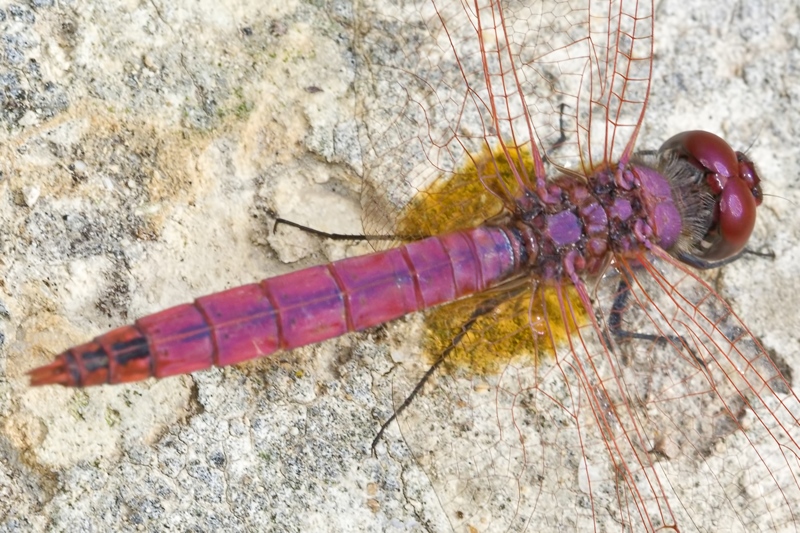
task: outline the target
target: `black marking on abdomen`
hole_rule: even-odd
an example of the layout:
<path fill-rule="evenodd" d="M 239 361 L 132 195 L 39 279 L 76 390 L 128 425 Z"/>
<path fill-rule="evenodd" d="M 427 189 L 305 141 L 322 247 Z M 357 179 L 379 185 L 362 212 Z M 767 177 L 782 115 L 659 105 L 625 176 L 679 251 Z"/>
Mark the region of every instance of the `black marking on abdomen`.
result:
<path fill-rule="evenodd" d="M 84 352 L 81 355 L 81 363 L 85 370 L 89 372 L 93 372 L 99 369 L 106 368 L 108 367 L 108 355 L 101 346 L 99 349 L 94 351 Z"/>
<path fill-rule="evenodd" d="M 148 343 L 144 336 L 140 336 L 129 341 L 112 344 L 111 348 L 116 355 L 117 364 L 124 366 L 132 360 L 141 359 L 150 357 L 150 352 Z"/>

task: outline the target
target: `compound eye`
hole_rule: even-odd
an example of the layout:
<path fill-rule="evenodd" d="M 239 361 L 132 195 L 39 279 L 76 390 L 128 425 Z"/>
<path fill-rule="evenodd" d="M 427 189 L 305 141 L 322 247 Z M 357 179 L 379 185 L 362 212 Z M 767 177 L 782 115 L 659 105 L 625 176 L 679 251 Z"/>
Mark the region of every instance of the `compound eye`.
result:
<path fill-rule="evenodd" d="M 706 237 L 713 237 L 712 244 L 706 251 L 703 257 L 710 260 L 722 260 L 733 256 L 744 248 L 751 234 L 755 224 L 757 201 L 747 183 L 741 179 L 729 179 L 722 192 L 717 198 L 717 204 L 715 210 L 715 221 Z"/>
<path fill-rule="evenodd" d="M 750 188 L 752 194 L 755 199 L 757 206 L 760 206 L 763 200 L 763 194 L 760 185 L 760 178 L 755 168 L 755 165 L 751 159 L 744 153 L 737 151 L 736 154 L 739 165 L 739 173 Z"/>
<path fill-rule="evenodd" d="M 763 198 L 758 174 L 752 161 L 743 153 L 733 151 L 725 141 L 712 133 L 701 131 L 689 131 L 674 136 L 663 144 L 661 150 L 673 150 L 681 157 L 705 173 L 706 184 L 715 201 L 711 223 L 698 247 L 697 256 L 706 260 L 715 261 L 726 259 L 740 252 L 746 244 L 755 225 L 756 207 L 761 204 Z"/>

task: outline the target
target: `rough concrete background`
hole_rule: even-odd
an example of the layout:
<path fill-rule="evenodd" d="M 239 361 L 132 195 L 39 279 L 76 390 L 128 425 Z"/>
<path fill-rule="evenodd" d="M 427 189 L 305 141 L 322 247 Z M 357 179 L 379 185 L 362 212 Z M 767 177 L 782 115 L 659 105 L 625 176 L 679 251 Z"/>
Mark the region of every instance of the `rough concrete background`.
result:
<path fill-rule="evenodd" d="M 67 347 L 140 316 L 215 291 L 366 250 L 363 246 L 326 242 L 290 230 L 272 234 L 270 212 L 325 230 L 359 233 L 357 150 L 353 112 L 353 6 L 345 1 L 317 2 L 277 1 L 94 2 L 33 0 L 0 6 L 0 340 L 0 531 L 152 530 L 371 531 L 444 530 L 436 500 L 396 430 L 376 459 L 369 454 L 369 444 L 391 408 L 390 350 L 408 349 L 410 321 L 238 367 L 136 385 L 75 391 L 58 388 L 29 389 L 24 373 Z M 650 106 L 638 145 L 651 148 L 676 131 L 701 128 L 717 132 L 735 146 L 750 147 L 768 193 L 752 243 L 774 250 L 777 259 L 739 261 L 716 275 L 717 287 L 766 346 L 800 369 L 799 219 L 800 19 L 793 0 L 719 5 L 663 0 L 657 9 L 657 55 Z"/>

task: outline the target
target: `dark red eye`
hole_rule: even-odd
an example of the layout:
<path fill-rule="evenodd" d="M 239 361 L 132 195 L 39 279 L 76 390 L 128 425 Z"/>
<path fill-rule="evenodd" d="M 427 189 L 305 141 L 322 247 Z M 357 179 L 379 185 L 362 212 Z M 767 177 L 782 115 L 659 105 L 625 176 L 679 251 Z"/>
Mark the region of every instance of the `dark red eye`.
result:
<path fill-rule="evenodd" d="M 756 206 L 760 206 L 763 200 L 763 196 L 760 185 L 760 178 L 758 175 L 753 162 L 749 159 L 747 155 L 741 152 L 737 151 L 736 154 L 739 165 L 739 173 L 740 175 L 748 186 L 756 202 Z"/>
<path fill-rule="evenodd" d="M 722 260 L 733 256 L 743 249 L 749 238 L 755 225 L 756 207 L 761 204 L 762 196 L 759 177 L 751 160 L 742 152 L 734 152 L 724 140 L 712 133 L 701 131 L 689 131 L 673 136 L 662 145 L 661 150 L 671 149 L 699 169 L 704 171 L 707 186 L 713 195 L 716 203 L 711 223 L 699 247 L 702 251 L 694 254 L 701 258 L 712 261 Z"/>

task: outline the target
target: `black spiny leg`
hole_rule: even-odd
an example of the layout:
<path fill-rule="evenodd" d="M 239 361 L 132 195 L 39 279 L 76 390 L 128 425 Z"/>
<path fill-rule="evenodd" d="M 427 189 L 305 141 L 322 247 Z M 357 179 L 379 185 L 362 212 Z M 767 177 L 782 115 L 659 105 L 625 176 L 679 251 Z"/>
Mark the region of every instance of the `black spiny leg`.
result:
<path fill-rule="evenodd" d="M 394 240 L 396 237 L 382 236 L 374 236 L 356 235 L 332 233 L 324 232 L 295 222 L 285 219 L 276 216 L 273 228 L 273 233 L 276 231 L 277 227 L 281 224 L 299 229 L 306 233 L 333 240 L 342 240 L 359 241 L 376 238 Z"/>
<path fill-rule="evenodd" d="M 559 131 L 560 135 L 558 139 L 556 139 L 544 153 L 544 159 L 550 163 L 550 155 L 560 148 L 567 140 L 564 116 L 564 112 L 568 105 L 562 102 L 559 106 Z"/>
<path fill-rule="evenodd" d="M 333 240 L 364 241 L 394 241 L 411 242 L 425 237 L 426 236 L 415 235 L 365 235 L 330 233 L 319 230 L 279 217 L 274 213 L 270 211 L 269 213 L 275 220 L 273 227 L 273 234 L 280 224 L 296 228 L 306 233 Z"/>
<path fill-rule="evenodd" d="M 659 335 L 634 332 L 623 329 L 623 315 L 627 310 L 627 305 L 631 291 L 631 284 L 629 276 L 625 272 L 621 272 L 621 277 L 613 304 L 609 316 L 607 331 L 617 342 L 623 339 L 631 339 L 655 342 L 662 344 L 669 342 L 676 346 L 683 346 L 692 354 L 694 358 L 701 366 L 706 367 L 706 363 L 697 356 L 683 337 L 676 335 Z M 745 256 L 775 258 L 772 251 L 762 252 L 746 248 L 732 257 L 723 260 L 709 261 L 687 253 L 679 254 L 677 258 L 687 264 L 701 270 L 716 268 L 723 266 Z"/>
<path fill-rule="evenodd" d="M 444 362 L 452 351 L 459 345 L 463 338 L 475 324 L 479 318 L 488 314 L 497 308 L 500 304 L 521 294 L 529 288 L 528 284 L 524 283 L 491 297 L 481 302 L 451 341 L 447 347 L 425 373 L 402 403 L 382 425 L 371 445 L 374 456 L 376 446 L 383 436 L 389 425 L 409 406 L 420 391 L 433 374 Z"/>
<path fill-rule="evenodd" d="M 677 346 L 684 346 L 701 368 L 705 369 L 708 365 L 692 349 L 682 336 L 674 335 L 660 335 L 645 333 L 639 333 L 626 330 L 622 327 L 623 319 L 623 315 L 627 310 L 627 303 L 630 296 L 631 290 L 630 282 L 626 273 L 623 272 L 612 307 L 608 323 L 608 330 L 617 342 L 622 339 L 632 339 L 652 342 L 657 343 L 663 346 L 667 343 Z"/>
<path fill-rule="evenodd" d="M 737 260 L 746 255 L 751 255 L 756 257 L 769 258 L 774 259 L 776 254 L 772 251 L 762 252 L 746 248 L 738 253 L 728 258 L 720 260 L 707 260 L 688 253 L 680 253 L 677 258 L 681 261 L 700 270 L 704 270 L 718 268 L 724 266 Z"/>
<path fill-rule="evenodd" d="M 626 274 L 623 272 L 617 289 L 617 293 L 609 315 L 608 326 L 608 330 L 616 342 L 622 339 L 631 339 L 648 341 L 661 343 L 662 345 L 668 342 L 685 346 L 688 346 L 682 337 L 671 335 L 659 335 L 633 332 L 623 329 L 623 315 L 627 310 L 627 303 L 629 299 L 631 291 L 631 286 Z"/>

